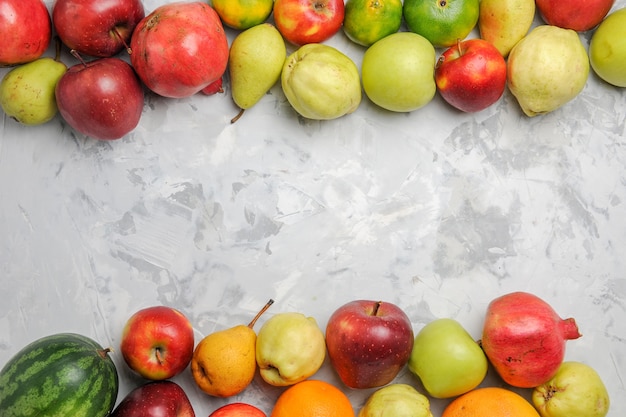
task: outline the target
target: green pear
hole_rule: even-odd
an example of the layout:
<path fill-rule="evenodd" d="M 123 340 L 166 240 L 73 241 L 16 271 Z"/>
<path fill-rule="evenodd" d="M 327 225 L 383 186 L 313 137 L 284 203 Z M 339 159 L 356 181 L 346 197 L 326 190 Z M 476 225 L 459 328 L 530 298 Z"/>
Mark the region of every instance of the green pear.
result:
<path fill-rule="evenodd" d="M 65 64 L 52 58 L 44 57 L 14 68 L 6 74 L 0 83 L 0 105 L 7 115 L 26 125 L 38 125 L 50 121 L 58 112 L 55 96 L 55 86 L 67 69 Z"/>
<path fill-rule="evenodd" d="M 435 398 L 449 398 L 463 394 L 477 387 L 485 378 L 488 368 L 488 360 L 480 346 L 461 325 L 455 320 L 447 318 L 440 318 L 432 321 L 424 326 L 415 337 L 414 344 L 408 363 L 409 370 L 419 377 L 428 394 Z"/>
<path fill-rule="evenodd" d="M 567 361 L 562 363 L 554 376 L 548 381 L 533 389 L 532 400 L 541 417 L 605 417 L 609 412 L 610 400 L 606 387 L 598 373 L 590 366 L 580 362 L 572 361 Z"/>
<path fill-rule="evenodd" d="M 407 384 L 397 383 L 393 383 L 377 390 L 371 394 L 364 405 L 359 411 L 357 417 L 432 417 L 429 399 L 424 395 L 419 392 L 413 387 Z"/>
<path fill-rule="evenodd" d="M 561 107 L 576 97 L 583 89 L 587 81 L 590 69 L 589 57 L 578 33 L 573 30 L 549 25 L 540 25 L 533 29 L 513 47 L 508 57 L 507 68 L 507 76 L 509 89 L 526 115 L 531 117 L 551 112 Z"/>
<path fill-rule="evenodd" d="M 232 97 L 234 101 L 243 111 L 255 105 L 279 80 L 287 54 L 284 40 L 276 27 L 269 23 L 264 23 L 252 27 L 241 32 L 237 35 L 231 44 L 229 58 L 229 72 Z"/>
<path fill-rule="evenodd" d="M 261 377 L 269 384 L 275 386 L 289 386 L 306 379 L 316 373 L 324 362 L 326 351 L 325 338 L 315 319 L 296 312 L 283 312 L 273 316 L 265 322 L 258 332 L 256 344 L 256 360 L 259 367 Z"/>

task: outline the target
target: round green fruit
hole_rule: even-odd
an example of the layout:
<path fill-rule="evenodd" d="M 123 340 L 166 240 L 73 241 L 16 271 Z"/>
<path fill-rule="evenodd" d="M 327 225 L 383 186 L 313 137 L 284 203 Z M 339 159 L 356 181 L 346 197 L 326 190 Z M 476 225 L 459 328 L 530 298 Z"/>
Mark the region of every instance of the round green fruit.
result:
<path fill-rule="evenodd" d="M 626 87 L 626 7 L 612 13 L 604 19 L 596 29 L 592 36 L 589 46 L 589 56 L 591 66 L 596 74 L 602 79 L 610 84 L 620 87 Z"/>
<path fill-rule="evenodd" d="M 365 46 L 369 46 L 386 36 L 397 32 L 401 26 L 402 18 L 402 9 L 403 5 L 401 0 L 347 0 L 345 4 L 345 13 L 343 25 L 343 30 L 349 39 L 358 44 Z"/>
<path fill-rule="evenodd" d="M 477 24 L 479 15 L 479 0 L 404 0 L 403 9 L 403 15 L 409 30 L 425 37 L 436 47 L 448 47 L 456 44 L 458 40 L 464 40 Z"/>
<path fill-rule="evenodd" d="M 436 85 L 434 79 L 434 70 L 436 59 L 436 54 L 433 45 L 423 36 L 410 32 L 400 32 L 390 35 L 376 42 L 367 49 L 363 56 L 361 71 L 363 88 L 368 98 L 377 105 L 387 110 L 398 112 L 409 112 L 421 108 L 432 100 L 436 92 Z"/>

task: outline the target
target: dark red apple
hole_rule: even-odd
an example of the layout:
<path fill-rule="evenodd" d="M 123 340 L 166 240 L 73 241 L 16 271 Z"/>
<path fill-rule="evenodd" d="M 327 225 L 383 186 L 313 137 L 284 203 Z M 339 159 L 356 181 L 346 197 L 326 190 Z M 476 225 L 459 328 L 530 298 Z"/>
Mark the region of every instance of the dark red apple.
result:
<path fill-rule="evenodd" d="M 139 21 L 145 16 L 144 8 L 141 0 L 55 0 L 52 11 L 52 19 L 54 27 L 60 39 L 66 46 L 83 54 L 95 57 L 110 57 L 120 52 L 130 44 L 131 35 Z"/>
<path fill-rule="evenodd" d="M 435 80 L 439 92 L 446 102 L 458 109 L 465 112 L 477 112 L 490 106 L 500 99 L 506 87 L 507 76 L 506 61 L 496 47 L 491 43 L 482 39 L 471 39 L 460 41 L 454 46 L 450 47 L 442 53 L 435 67 Z"/>
<path fill-rule="evenodd" d="M 227 404 L 217 409 L 210 414 L 209 417 L 266 417 L 266 415 L 263 411 L 256 407 L 252 405 L 246 403 L 238 402 Z"/>
<path fill-rule="evenodd" d="M 131 392 L 126 395 L 112 413 L 110 417 L 195 417 L 193 407 L 186 393 L 179 385 L 172 381 L 153 381 L 135 388 Z"/>
<path fill-rule="evenodd" d="M 52 28 L 50 16 L 47 8 L 43 1 L 39 0 L 0 0 L 0 66 L 16 65 L 33 61 L 41 56 L 48 48 L 51 38 Z"/>
<path fill-rule="evenodd" d="M 142 113 L 144 100 L 143 88 L 133 69 L 127 62 L 115 57 L 100 58 L 87 62 L 83 62 L 71 66 L 58 82 L 55 89 L 56 100 L 60 115 L 75 130 L 94 139 L 107 140 L 119 139 L 133 130 L 138 124 Z"/>
<path fill-rule="evenodd" d="M 161 96 L 179 98 L 190 96 L 202 90 L 220 78 L 226 70 L 229 52 L 228 41 L 219 16 L 211 6 L 203 2 L 196 1 L 192 2 L 177 2 L 166 4 L 157 8 L 139 23 L 131 39 L 131 62 L 141 79 L 148 88 Z"/>
<path fill-rule="evenodd" d="M 275 0 L 273 10 L 273 14 L 276 27 L 286 40 L 295 45 L 299 46 L 310 43 L 320 43 L 328 39 L 339 31 L 343 23 L 345 12 L 344 0 Z"/>
<path fill-rule="evenodd" d="M 330 362 L 345 385 L 351 388 L 372 388 L 382 386 L 392 381 L 408 361 L 414 344 L 414 336 L 411 321 L 402 309 L 393 303 L 367 300 L 357 300 L 347 303 L 337 309 L 330 317 L 326 329 L 326 342 Z"/>
<path fill-rule="evenodd" d="M 178 310 L 167 306 L 153 306 L 139 310 L 128 319 L 123 330 L 120 349 L 125 361 L 130 368 L 145 378 L 152 380 L 162 380 L 170 378 L 182 372 L 189 364 L 193 355 L 194 345 L 194 334 L 192 325 L 186 316 Z"/>
<path fill-rule="evenodd" d="M 615 2 L 615 0 L 536 0 L 536 6 L 542 18 L 547 24 L 582 32 L 589 30 L 597 26 L 606 16 Z"/>

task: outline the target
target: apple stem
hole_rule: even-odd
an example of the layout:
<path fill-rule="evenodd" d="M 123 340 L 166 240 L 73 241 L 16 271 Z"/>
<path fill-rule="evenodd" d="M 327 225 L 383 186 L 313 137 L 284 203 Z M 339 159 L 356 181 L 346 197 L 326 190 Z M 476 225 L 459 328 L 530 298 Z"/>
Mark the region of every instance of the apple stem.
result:
<path fill-rule="evenodd" d="M 461 39 L 457 38 L 457 44 L 456 44 L 459 55 L 463 55 L 463 52 L 462 43 Z"/>
<path fill-rule="evenodd" d="M 87 63 L 84 60 L 79 53 L 79 52 L 74 49 L 71 49 L 70 52 L 73 56 L 77 59 L 86 67 L 87 67 Z"/>
<path fill-rule="evenodd" d="M 373 314 L 371 315 L 376 316 L 378 313 L 378 311 L 381 305 L 382 305 L 382 301 L 378 301 L 375 305 L 374 307 Z"/>
<path fill-rule="evenodd" d="M 132 54 L 132 50 L 118 30 L 116 26 L 115 28 L 114 26 L 113 31 L 118 38 L 120 39 L 124 46 L 126 50 L 129 55 Z"/>
<path fill-rule="evenodd" d="M 236 122 L 236 121 L 240 119 L 245 111 L 245 109 L 240 109 L 240 110 L 236 116 L 231 119 L 231 124 Z"/>
<path fill-rule="evenodd" d="M 160 348 L 156 348 L 155 351 L 155 355 L 157 360 L 159 364 L 162 364 L 164 361 L 161 353 L 161 349 Z"/>
<path fill-rule="evenodd" d="M 61 44 L 62 44 L 59 36 L 58 35 L 54 37 L 55 41 L 55 61 L 59 62 L 60 60 L 61 48 Z"/>
<path fill-rule="evenodd" d="M 248 327 L 252 329 L 259 318 L 274 302 L 274 300 L 273 299 L 269 299 L 269 300 L 264 306 L 257 314 L 248 325 Z"/>

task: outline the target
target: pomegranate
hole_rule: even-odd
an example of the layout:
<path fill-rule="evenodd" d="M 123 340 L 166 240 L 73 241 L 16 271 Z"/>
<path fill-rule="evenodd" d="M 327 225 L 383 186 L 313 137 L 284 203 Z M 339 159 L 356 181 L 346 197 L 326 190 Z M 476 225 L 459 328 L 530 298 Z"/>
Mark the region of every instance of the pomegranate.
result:
<path fill-rule="evenodd" d="M 169 3 L 158 7 L 138 23 L 131 39 L 131 63 L 142 81 L 152 91 L 162 96 L 174 98 L 188 97 L 202 90 L 220 78 L 226 70 L 229 52 L 228 41 L 219 16 L 211 6 L 203 1 Z"/>
<path fill-rule="evenodd" d="M 511 386 L 523 388 L 533 388 L 546 382 L 556 373 L 564 358 L 566 341 L 582 337 L 573 318 L 561 319 L 550 305 L 540 298 L 532 294 L 524 292 L 513 292 L 494 299 L 489 305 L 486 313 L 481 342 L 482 347 L 490 362 L 503 380 Z"/>

